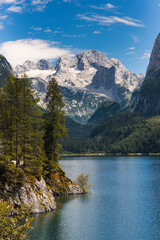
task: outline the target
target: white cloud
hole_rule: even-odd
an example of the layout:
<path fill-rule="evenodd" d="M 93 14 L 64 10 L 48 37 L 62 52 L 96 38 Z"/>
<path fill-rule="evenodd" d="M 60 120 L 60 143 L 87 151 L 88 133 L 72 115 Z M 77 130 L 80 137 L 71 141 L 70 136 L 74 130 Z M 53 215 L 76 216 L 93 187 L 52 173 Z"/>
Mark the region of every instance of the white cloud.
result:
<path fill-rule="evenodd" d="M 23 64 L 25 60 L 37 61 L 43 58 L 46 59 L 50 60 L 54 60 L 64 55 L 72 55 L 72 54 L 71 50 L 65 49 L 55 46 L 55 43 L 39 39 L 20 39 L 22 40 L 3 42 L 5 43 L 0 44 L 0 53 L 4 55 L 13 66 L 17 65 L 18 64 Z"/>
<path fill-rule="evenodd" d="M 35 27 L 33 26 L 30 28 L 36 31 L 42 31 L 42 28 L 40 27 Z"/>
<path fill-rule="evenodd" d="M 3 28 L 3 23 L 0 22 L 0 30 L 4 29 Z"/>
<path fill-rule="evenodd" d="M 102 32 L 98 31 L 94 31 L 93 34 L 100 34 Z"/>
<path fill-rule="evenodd" d="M 17 13 L 22 13 L 22 7 L 18 6 L 12 6 L 8 8 L 7 11 Z"/>
<path fill-rule="evenodd" d="M 63 31 L 59 31 L 57 30 L 52 32 L 55 34 L 59 34 L 64 32 Z"/>
<path fill-rule="evenodd" d="M 52 32 L 50 28 L 48 27 L 47 26 L 44 30 L 42 27 L 38 27 L 32 26 L 31 29 L 35 31 L 41 31 L 49 33 Z"/>
<path fill-rule="evenodd" d="M 48 28 L 45 30 L 43 31 L 46 32 L 50 33 L 52 31 Z"/>
<path fill-rule="evenodd" d="M 0 29 L 1 31 L 4 27 L 4 22 L 7 18 L 7 15 L 2 15 L 4 16 L 0 16 Z"/>
<path fill-rule="evenodd" d="M 109 3 L 106 4 L 98 6 L 92 5 L 90 5 L 90 7 L 95 9 L 102 10 L 107 10 L 117 8 L 117 7 Z"/>
<path fill-rule="evenodd" d="M 64 37 L 72 38 L 76 38 L 85 37 L 87 35 L 83 34 L 79 35 L 75 35 L 63 34 Z"/>
<path fill-rule="evenodd" d="M 133 51 L 129 52 L 127 52 L 126 55 L 132 55 L 136 53 Z"/>
<path fill-rule="evenodd" d="M 47 4 L 52 0 L 32 0 L 31 4 L 33 4 L 31 5 L 35 7 L 34 11 L 39 11 L 40 12 L 44 10 L 45 7 L 46 9 Z"/>
<path fill-rule="evenodd" d="M 109 3 L 105 5 L 107 6 L 105 7 L 112 9 L 110 8 L 115 8 L 115 6 Z"/>
<path fill-rule="evenodd" d="M 129 47 L 129 50 L 135 50 L 135 47 Z"/>
<path fill-rule="evenodd" d="M 7 5 L 12 5 L 10 4 L 18 5 L 23 3 L 25 1 L 23 0 L 0 0 L 0 5 L 6 4 Z"/>
<path fill-rule="evenodd" d="M 5 4 L 12 4 L 16 2 L 16 0 L 0 0 L 0 5 Z"/>
<path fill-rule="evenodd" d="M 134 43 L 138 43 L 139 42 L 139 38 L 133 34 L 130 34 L 131 37 Z"/>
<path fill-rule="evenodd" d="M 128 17 L 121 18 L 116 16 L 103 16 L 95 14 L 93 14 L 89 16 L 88 16 L 85 14 L 79 14 L 76 16 L 80 19 L 92 22 L 96 22 L 100 25 L 109 25 L 117 23 L 119 23 L 130 26 L 139 27 L 143 27 L 145 26 L 141 24 L 139 20 L 130 18 Z"/>
<path fill-rule="evenodd" d="M 145 50 L 144 54 L 141 56 L 141 60 L 146 60 L 147 59 L 148 60 L 150 58 L 151 54 L 149 50 Z"/>
<path fill-rule="evenodd" d="M 4 16 L 0 16 L 0 20 L 6 20 L 7 19 L 7 15 L 2 15 Z"/>

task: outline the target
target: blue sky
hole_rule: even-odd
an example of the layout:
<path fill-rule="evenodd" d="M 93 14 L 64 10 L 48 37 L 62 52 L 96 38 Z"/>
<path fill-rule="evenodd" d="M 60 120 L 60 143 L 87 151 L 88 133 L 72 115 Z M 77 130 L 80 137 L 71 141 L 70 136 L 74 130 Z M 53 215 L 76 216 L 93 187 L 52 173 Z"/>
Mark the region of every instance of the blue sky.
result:
<path fill-rule="evenodd" d="M 100 1 L 92 0 L 52 0 L 0 0 L 0 53 L 4 54 L 13 65 L 21 64 L 26 60 L 31 60 L 36 61 L 42 58 L 48 59 L 54 63 L 58 57 L 66 54 L 73 55 L 88 49 L 96 49 L 105 53 L 110 58 L 117 58 L 131 71 L 137 73 L 141 72 L 145 73 L 154 41 L 160 30 L 160 0 L 113 0 L 109 1 L 99 0 Z"/>

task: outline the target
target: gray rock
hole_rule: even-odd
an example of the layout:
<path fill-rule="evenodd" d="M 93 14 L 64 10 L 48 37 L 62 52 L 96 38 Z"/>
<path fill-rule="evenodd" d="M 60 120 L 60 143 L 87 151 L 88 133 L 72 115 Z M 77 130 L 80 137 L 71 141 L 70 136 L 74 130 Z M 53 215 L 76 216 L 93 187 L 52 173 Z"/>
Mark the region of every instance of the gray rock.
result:
<path fill-rule="evenodd" d="M 152 114 L 159 114 L 160 112 L 160 96 L 159 92 L 160 86 L 160 33 L 156 38 L 155 42 L 150 59 L 145 78 L 139 90 L 134 93 L 131 99 L 130 103 L 130 107 L 132 111 L 145 113 Z"/>
<path fill-rule="evenodd" d="M 75 184 L 69 184 L 68 186 L 69 190 L 68 193 L 69 195 L 73 195 L 84 194 L 84 191 L 79 185 Z"/>
<path fill-rule="evenodd" d="M 49 61 L 42 59 L 36 63 L 37 69 L 42 70 L 53 70 L 54 68 L 54 67 Z"/>
<path fill-rule="evenodd" d="M 32 209 L 32 213 L 43 213 L 51 211 L 56 209 L 56 203 L 53 195 L 51 190 L 48 190 L 48 189 L 45 182 L 43 178 L 40 181 L 36 180 L 33 187 L 31 184 L 27 183 L 23 185 L 20 189 L 15 192 L 12 188 L 6 184 L 5 189 L 5 193 L 4 191 L 5 197 L 9 196 L 9 200 L 12 204 L 19 205 L 17 206 L 25 205 L 31 208 Z M 13 197 L 11 197 L 9 193 L 11 193 L 15 196 Z"/>
<path fill-rule="evenodd" d="M 8 62 L 6 58 L 4 56 L 0 55 L 0 87 L 3 86 L 4 83 L 5 85 L 5 81 L 7 77 L 11 74 L 14 74 L 14 72 L 11 66 Z"/>
<path fill-rule="evenodd" d="M 151 55 L 149 64 L 147 70 L 146 74 L 146 78 L 148 78 L 151 72 L 152 75 L 153 73 L 154 72 L 160 69 L 160 34 L 159 34 L 156 39 L 154 45 Z"/>

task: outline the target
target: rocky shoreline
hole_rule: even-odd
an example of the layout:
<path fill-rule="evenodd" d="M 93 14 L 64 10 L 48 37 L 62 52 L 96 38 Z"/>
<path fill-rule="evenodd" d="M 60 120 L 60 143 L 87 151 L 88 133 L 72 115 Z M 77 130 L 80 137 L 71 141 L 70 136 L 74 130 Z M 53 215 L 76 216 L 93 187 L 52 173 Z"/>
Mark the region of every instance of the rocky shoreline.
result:
<path fill-rule="evenodd" d="M 32 182 L 28 182 L 24 183 L 21 187 L 16 189 L 11 186 L 10 187 L 7 182 L 5 185 L 5 189 L 0 193 L 1 197 L 5 200 L 9 200 L 10 203 L 13 204 L 18 207 L 25 205 L 30 208 L 31 208 L 32 213 L 36 214 L 38 213 L 42 213 L 49 212 L 55 210 L 56 210 L 57 207 L 55 199 L 55 196 L 66 195 L 72 195 L 83 194 L 86 192 L 80 186 L 73 182 L 68 178 L 64 176 L 63 181 L 63 187 L 66 186 L 62 190 L 62 186 L 60 189 L 60 184 L 62 184 L 62 179 L 60 180 L 55 178 L 57 185 L 55 184 L 54 186 L 50 187 L 50 186 L 46 184 L 45 180 L 42 178 L 40 180 L 34 179 L 34 181 Z"/>

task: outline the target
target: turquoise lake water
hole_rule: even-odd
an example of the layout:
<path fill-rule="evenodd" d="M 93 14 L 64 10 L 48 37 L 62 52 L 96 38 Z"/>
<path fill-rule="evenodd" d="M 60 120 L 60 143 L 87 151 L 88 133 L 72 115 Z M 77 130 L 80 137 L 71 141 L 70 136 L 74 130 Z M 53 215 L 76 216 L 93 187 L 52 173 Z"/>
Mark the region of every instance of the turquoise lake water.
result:
<path fill-rule="evenodd" d="M 61 162 L 61 166 L 68 176 L 74 179 L 82 172 L 90 174 L 91 193 L 87 195 L 74 197 L 68 197 L 58 198 L 58 211 L 46 214 L 37 215 L 34 222 L 34 230 L 32 231 L 31 240 L 160 240 L 160 157 L 153 157 L 137 156 L 135 157 L 66 157 Z"/>

